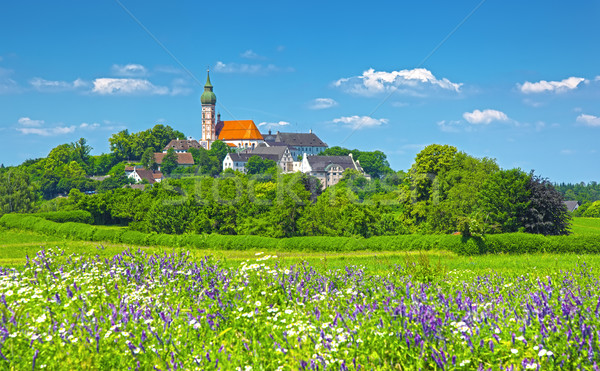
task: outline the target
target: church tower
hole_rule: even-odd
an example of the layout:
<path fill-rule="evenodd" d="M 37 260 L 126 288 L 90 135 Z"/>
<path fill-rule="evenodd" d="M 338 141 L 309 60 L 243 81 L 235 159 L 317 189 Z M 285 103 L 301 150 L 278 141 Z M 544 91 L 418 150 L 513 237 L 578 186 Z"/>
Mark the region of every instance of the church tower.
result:
<path fill-rule="evenodd" d="M 216 100 L 216 96 L 210 81 L 209 71 L 207 71 L 207 80 L 202 94 L 200 99 L 202 107 L 202 136 L 201 143 L 206 149 L 210 149 L 210 145 L 217 139 L 215 130 L 216 122 L 215 108 Z"/>

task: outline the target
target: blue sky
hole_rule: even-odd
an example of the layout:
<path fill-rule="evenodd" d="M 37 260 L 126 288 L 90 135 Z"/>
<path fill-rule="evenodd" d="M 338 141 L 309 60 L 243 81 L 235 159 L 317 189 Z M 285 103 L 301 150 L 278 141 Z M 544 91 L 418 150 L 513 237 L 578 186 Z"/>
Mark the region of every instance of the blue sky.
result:
<path fill-rule="evenodd" d="M 314 131 L 331 146 L 385 151 L 394 170 L 408 169 L 421 149 L 431 143 L 450 144 L 474 156 L 495 158 L 503 168 L 519 167 L 559 182 L 600 181 L 600 3 L 596 1 L 377 1 L 227 2 L 105 0 L 101 1 L 30 1 L 4 2 L 0 8 L 0 163 L 15 165 L 29 158 L 45 157 L 54 146 L 86 137 L 96 153 L 108 152 L 108 136 L 124 128 L 139 132 L 162 122 L 197 138 L 201 135 L 199 99 L 209 66 L 222 119 L 252 119 L 264 131 Z"/>

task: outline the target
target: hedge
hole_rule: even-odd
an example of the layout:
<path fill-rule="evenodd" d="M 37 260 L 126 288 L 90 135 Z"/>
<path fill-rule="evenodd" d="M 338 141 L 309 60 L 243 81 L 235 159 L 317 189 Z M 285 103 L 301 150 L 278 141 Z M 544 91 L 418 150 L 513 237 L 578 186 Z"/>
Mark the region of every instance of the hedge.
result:
<path fill-rule="evenodd" d="M 90 212 L 83 210 L 74 210 L 70 211 L 62 211 L 46 212 L 31 214 L 32 216 L 44 218 L 44 219 L 60 223 L 70 222 L 90 224 L 94 223 L 94 218 Z"/>
<path fill-rule="evenodd" d="M 236 236 L 212 234 L 208 235 L 173 235 L 152 233 L 148 234 L 132 230 L 96 227 L 88 224 L 69 222 L 59 223 L 28 214 L 5 214 L 0 219 L 0 225 L 9 228 L 15 228 L 35 231 L 40 233 L 78 240 L 120 242 L 137 245 L 148 245 L 174 247 L 189 247 L 201 249 L 238 250 L 256 249 L 261 250 L 327 251 L 336 252 L 365 250 L 376 251 L 445 250 L 462 255 L 494 254 L 501 253 L 515 254 L 532 253 L 600 253 L 600 240 L 595 236 L 547 236 L 519 233 L 489 235 L 484 238 L 467 238 L 451 235 L 412 235 L 382 236 L 367 238 L 341 237 L 297 237 L 280 239 L 249 235 Z"/>

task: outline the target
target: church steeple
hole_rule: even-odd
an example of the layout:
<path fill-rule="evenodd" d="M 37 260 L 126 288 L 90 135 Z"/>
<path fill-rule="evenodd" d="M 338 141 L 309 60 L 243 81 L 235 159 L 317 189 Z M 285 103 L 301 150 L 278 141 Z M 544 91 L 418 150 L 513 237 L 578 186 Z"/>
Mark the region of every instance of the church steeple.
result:
<path fill-rule="evenodd" d="M 207 69 L 207 79 L 206 83 L 204 87 L 204 91 L 201 96 L 201 102 L 203 105 L 208 104 L 215 105 L 216 103 L 216 96 L 213 91 L 213 87 L 210 81 L 209 71 Z"/>
<path fill-rule="evenodd" d="M 207 69 L 207 80 L 202 94 L 200 98 L 202 106 L 202 141 L 206 149 L 210 149 L 210 144 L 217 139 L 215 130 L 216 126 L 215 117 L 215 112 L 216 96 L 213 91 L 213 87 L 210 81 L 209 71 Z"/>

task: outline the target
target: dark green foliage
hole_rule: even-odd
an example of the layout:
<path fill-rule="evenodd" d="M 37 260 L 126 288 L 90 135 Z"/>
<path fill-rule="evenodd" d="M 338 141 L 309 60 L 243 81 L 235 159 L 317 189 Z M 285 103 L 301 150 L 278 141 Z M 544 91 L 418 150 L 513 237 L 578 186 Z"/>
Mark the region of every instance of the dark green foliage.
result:
<path fill-rule="evenodd" d="M 39 213 L 33 214 L 33 216 L 40 217 L 52 221 L 59 223 L 72 222 L 79 223 L 92 224 L 94 221 L 94 219 L 90 212 L 82 210 L 71 210 L 69 211 L 64 210 L 60 211 Z"/>
<path fill-rule="evenodd" d="M 523 224 L 525 228 L 525 232 L 548 235 L 560 235 L 569 234 L 570 216 L 566 206 L 563 202 L 562 196 L 547 179 L 543 179 L 537 176 L 532 175 L 527 187 L 529 192 L 529 205 L 524 217 Z"/>

